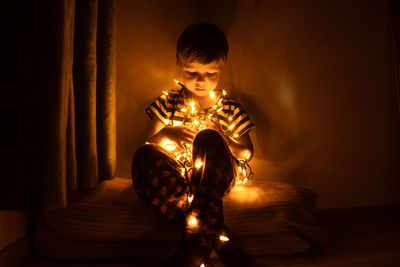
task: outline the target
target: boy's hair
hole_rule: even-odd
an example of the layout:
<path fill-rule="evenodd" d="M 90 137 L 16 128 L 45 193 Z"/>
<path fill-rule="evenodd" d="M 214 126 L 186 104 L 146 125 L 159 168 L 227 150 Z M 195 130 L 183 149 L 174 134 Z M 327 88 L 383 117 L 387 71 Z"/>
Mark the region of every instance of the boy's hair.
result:
<path fill-rule="evenodd" d="M 207 23 L 198 23 L 190 26 L 183 31 L 177 41 L 176 54 L 177 63 L 181 64 L 185 62 L 190 62 L 197 61 L 203 64 L 207 64 L 215 60 L 226 60 L 228 53 L 228 42 L 225 35 L 216 25 Z"/>

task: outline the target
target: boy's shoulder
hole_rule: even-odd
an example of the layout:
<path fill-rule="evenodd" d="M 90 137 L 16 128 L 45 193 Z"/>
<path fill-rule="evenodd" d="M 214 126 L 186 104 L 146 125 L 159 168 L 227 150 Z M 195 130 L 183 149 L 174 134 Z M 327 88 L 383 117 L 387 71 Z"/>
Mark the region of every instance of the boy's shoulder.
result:
<path fill-rule="evenodd" d="M 223 105 L 227 105 L 237 107 L 241 107 L 241 105 L 238 100 L 231 96 L 224 96 L 222 101 Z"/>

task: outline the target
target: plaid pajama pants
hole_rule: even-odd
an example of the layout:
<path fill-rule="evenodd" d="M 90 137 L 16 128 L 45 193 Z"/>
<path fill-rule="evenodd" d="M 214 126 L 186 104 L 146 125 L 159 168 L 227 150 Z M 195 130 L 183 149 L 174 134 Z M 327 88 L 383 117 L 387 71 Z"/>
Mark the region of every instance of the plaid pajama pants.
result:
<path fill-rule="evenodd" d="M 204 247 L 219 248 L 219 236 L 222 230 L 224 222 L 222 200 L 223 195 L 228 192 L 234 186 L 234 159 L 222 136 L 215 130 L 206 129 L 198 133 L 193 142 L 193 163 L 200 159 L 204 164 L 198 168 L 194 167 L 188 180 L 181 175 L 181 164 L 167 151 L 155 144 L 147 144 L 140 147 L 135 153 L 132 164 L 132 174 L 133 184 L 139 197 L 149 204 L 155 207 L 168 219 L 185 225 L 184 238 L 196 242 Z M 189 218 L 196 218 L 197 223 L 194 228 L 189 222 Z M 189 192 L 193 193 L 194 199 L 189 204 L 188 197 Z"/>

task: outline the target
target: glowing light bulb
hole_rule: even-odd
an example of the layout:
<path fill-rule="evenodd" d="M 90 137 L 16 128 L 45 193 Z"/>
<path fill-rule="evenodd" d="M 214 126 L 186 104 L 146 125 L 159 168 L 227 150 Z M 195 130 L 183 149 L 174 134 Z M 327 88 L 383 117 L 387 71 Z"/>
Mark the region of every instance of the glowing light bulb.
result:
<path fill-rule="evenodd" d="M 210 91 L 210 97 L 213 98 L 215 97 L 215 92 L 214 91 Z"/>
<path fill-rule="evenodd" d="M 170 119 L 165 119 L 164 122 L 167 126 L 168 125 L 170 121 L 168 120 Z"/>
<path fill-rule="evenodd" d="M 180 110 L 183 112 L 186 112 L 187 110 L 188 109 L 184 108 Z"/>
<path fill-rule="evenodd" d="M 231 124 L 229 127 L 230 131 L 231 130 L 236 126 L 233 124 Z"/>
<path fill-rule="evenodd" d="M 164 95 L 168 95 L 168 92 L 164 91 L 162 91 Z"/>
<path fill-rule="evenodd" d="M 245 178 L 243 182 L 244 185 L 248 180 L 248 178 Z"/>
<path fill-rule="evenodd" d="M 200 160 L 197 160 L 195 164 L 196 169 L 197 168 L 200 168 L 203 164 L 204 163 Z"/>
<path fill-rule="evenodd" d="M 193 195 L 189 195 L 188 198 L 189 205 L 193 200 L 194 196 Z"/>
<path fill-rule="evenodd" d="M 167 144 L 165 147 L 165 149 L 169 151 L 173 151 L 176 147 L 176 145 L 172 144 Z"/>
<path fill-rule="evenodd" d="M 174 78 L 174 82 L 178 84 L 179 84 L 179 81 L 175 79 Z"/>
<path fill-rule="evenodd" d="M 188 223 L 189 227 L 192 227 L 193 228 L 198 226 L 198 223 L 196 217 L 192 215 L 190 215 L 188 219 Z"/>
<path fill-rule="evenodd" d="M 199 266 L 201 267 L 205 267 L 204 263 L 203 263 Z"/>
<path fill-rule="evenodd" d="M 236 183 L 237 185 L 242 184 L 242 181 L 237 181 Z"/>
<path fill-rule="evenodd" d="M 232 117 L 227 118 L 230 120 L 228 121 L 232 121 Z"/>
<path fill-rule="evenodd" d="M 220 235 L 219 239 L 222 241 L 229 241 L 229 238 L 227 236 L 221 235 Z"/>
<path fill-rule="evenodd" d="M 181 175 L 184 176 L 185 176 L 185 172 L 186 172 L 185 168 L 181 168 Z"/>
<path fill-rule="evenodd" d="M 217 104 L 218 105 L 220 105 L 222 102 L 222 98 L 220 98 Z"/>
<path fill-rule="evenodd" d="M 224 97 L 226 95 L 226 91 L 224 90 L 222 90 Z"/>

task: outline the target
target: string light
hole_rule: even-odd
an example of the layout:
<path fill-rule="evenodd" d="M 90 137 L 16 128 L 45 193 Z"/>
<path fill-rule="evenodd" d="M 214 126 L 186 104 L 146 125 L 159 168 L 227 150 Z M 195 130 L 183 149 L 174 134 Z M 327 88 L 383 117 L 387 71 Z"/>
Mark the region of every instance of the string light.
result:
<path fill-rule="evenodd" d="M 226 90 L 222 90 L 222 94 L 219 92 L 219 97 L 215 105 L 205 111 L 201 105 L 192 100 L 180 110 L 183 114 L 184 119 L 183 122 L 173 122 L 172 125 L 184 125 L 190 127 L 197 132 L 207 128 L 206 120 L 213 118 L 218 118 L 217 114 L 223 110 L 223 99 L 227 94 Z M 191 170 L 194 168 L 199 168 L 203 165 L 203 161 L 197 160 L 193 167 L 192 156 L 192 144 L 182 143 L 183 149 L 171 141 L 167 140 L 163 140 L 160 145 L 175 156 L 176 160 L 180 162 L 182 166 L 181 171 L 181 175 L 187 179 Z M 236 173 L 236 184 L 245 184 L 252 175 L 253 174 L 250 167 L 247 163 L 251 156 L 250 152 L 246 152 L 243 156 L 243 159 L 236 159 L 237 165 L 238 165 Z M 228 117 L 229 124 L 225 130 L 221 126 L 221 129 L 228 138 L 236 139 L 240 136 L 232 130 L 237 126 L 233 122 L 233 116 Z M 210 91 L 210 97 L 214 99 L 218 94 L 214 91 Z M 174 82 L 181 86 L 182 88 L 186 88 L 182 83 L 175 79 Z M 165 126 L 170 124 L 169 118 L 164 120 Z M 163 91 L 163 95 L 167 96 L 169 92 Z M 188 194 L 188 201 L 192 202 L 189 196 L 190 192 Z M 197 218 L 192 218 L 192 222 L 193 224 Z"/>
<path fill-rule="evenodd" d="M 222 241 L 229 241 L 229 238 L 225 236 L 222 236 L 221 234 L 220 239 Z"/>
<path fill-rule="evenodd" d="M 193 200 L 194 196 L 193 195 L 189 195 L 188 198 L 189 205 Z"/>
<path fill-rule="evenodd" d="M 192 228 L 197 228 L 198 224 L 196 217 L 192 215 L 189 215 L 187 220 L 188 224 L 189 227 Z"/>
<path fill-rule="evenodd" d="M 197 167 L 197 169 L 201 167 L 203 164 L 203 162 L 199 160 L 197 162 L 196 160 L 195 167 L 196 169 Z"/>

